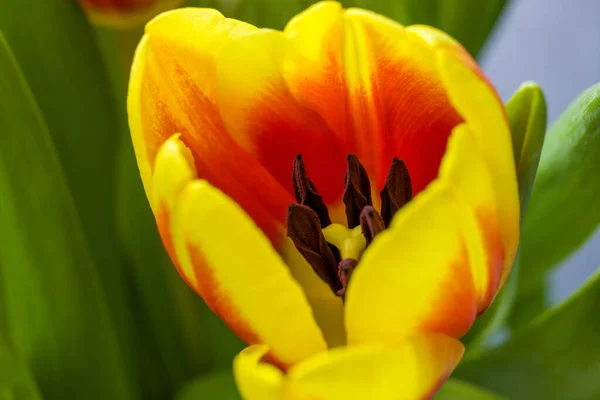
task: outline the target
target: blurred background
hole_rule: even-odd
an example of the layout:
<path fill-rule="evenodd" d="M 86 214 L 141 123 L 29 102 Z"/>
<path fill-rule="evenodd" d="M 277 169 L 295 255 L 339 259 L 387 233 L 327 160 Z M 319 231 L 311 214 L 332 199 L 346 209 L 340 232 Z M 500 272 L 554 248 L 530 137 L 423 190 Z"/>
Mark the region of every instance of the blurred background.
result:
<path fill-rule="evenodd" d="M 600 2 L 596 0 L 514 0 L 508 4 L 503 15 L 480 57 L 480 62 L 484 71 L 495 85 L 504 101 L 508 100 L 520 83 L 526 80 L 533 80 L 543 88 L 548 106 L 548 120 L 550 125 L 574 98 L 586 88 L 600 80 L 600 25 L 597 20 L 600 13 Z M 596 233 L 581 249 L 566 260 L 549 276 L 552 300 L 556 302 L 568 297 L 600 265 L 600 232 Z"/>

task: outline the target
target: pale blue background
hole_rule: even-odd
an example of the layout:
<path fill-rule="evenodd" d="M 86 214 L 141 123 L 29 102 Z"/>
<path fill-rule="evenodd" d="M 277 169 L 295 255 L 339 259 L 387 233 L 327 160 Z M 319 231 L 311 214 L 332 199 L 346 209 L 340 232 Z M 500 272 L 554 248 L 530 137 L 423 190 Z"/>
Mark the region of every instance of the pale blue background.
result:
<path fill-rule="evenodd" d="M 481 58 L 483 68 L 499 91 L 503 99 L 507 100 L 523 81 L 530 80 L 538 82 L 544 90 L 547 99 L 549 121 L 552 122 L 577 95 L 586 88 L 600 81 L 600 0 L 513 0 L 507 9 L 495 32 Z M 569 295 L 600 265 L 600 231 L 596 233 L 580 251 L 563 262 L 562 266 L 551 278 L 553 293 L 553 301 L 557 301 Z"/>

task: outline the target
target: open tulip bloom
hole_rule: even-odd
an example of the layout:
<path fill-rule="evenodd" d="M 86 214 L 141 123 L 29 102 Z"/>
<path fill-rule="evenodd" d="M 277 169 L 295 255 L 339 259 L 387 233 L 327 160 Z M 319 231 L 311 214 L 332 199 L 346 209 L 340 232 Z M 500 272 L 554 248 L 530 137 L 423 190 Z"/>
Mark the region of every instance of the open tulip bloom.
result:
<path fill-rule="evenodd" d="M 182 9 L 162 14 L 148 24 L 133 61 L 128 98 L 129 123 L 141 176 L 164 244 L 181 276 L 248 346 L 233 362 L 238 389 L 247 399 L 430 399 L 450 375 L 464 354 L 460 339 L 491 304 L 508 276 L 519 241 L 519 195 L 510 129 L 500 97 L 469 54 L 452 38 L 430 26 L 403 26 L 385 17 L 360 9 L 344 9 L 336 2 L 320 2 L 293 18 L 282 32 L 257 28 L 208 9 Z"/>

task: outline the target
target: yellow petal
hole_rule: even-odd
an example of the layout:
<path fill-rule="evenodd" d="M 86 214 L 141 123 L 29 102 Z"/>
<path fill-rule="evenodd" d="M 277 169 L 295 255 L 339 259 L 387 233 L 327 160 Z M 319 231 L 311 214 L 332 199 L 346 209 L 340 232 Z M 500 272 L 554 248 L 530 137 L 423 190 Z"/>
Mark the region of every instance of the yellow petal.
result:
<path fill-rule="evenodd" d="M 237 386 L 240 393 L 245 400 L 283 400 L 283 373 L 277 368 L 270 364 L 261 362 L 261 359 L 268 353 L 269 349 L 267 345 L 253 345 L 245 349 L 236 356 L 233 363 L 233 371 Z"/>
<path fill-rule="evenodd" d="M 493 186 L 493 180 L 481 151 L 476 141 L 476 137 L 467 124 L 462 124 L 455 128 L 448 144 L 448 148 L 440 169 L 440 179 L 445 182 L 452 193 L 453 199 L 463 205 L 456 208 L 456 217 L 461 223 L 466 240 L 473 281 L 478 299 L 478 313 L 482 312 L 489 306 L 497 291 L 504 261 L 504 249 L 502 241 L 502 233 Z"/>
<path fill-rule="evenodd" d="M 449 377 L 461 358 L 465 348 L 458 340 L 439 334 L 424 334 L 402 340 L 398 347 L 392 348 L 379 345 L 363 345 L 337 348 L 314 357 L 292 368 L 288 375 L 289 390 L 303 394 L 308 398 L 328 400 L 368 399 L 387 400 L 414 400 L 431 398 L 444 381 Z"/>
<path fill-rule="evenodd" d="M 215 313 L 229 325 L 232 330 L 249 344 L 266 344 L 271 348 L 270 358 L 280 366 L 296 363 L 327 348 L 326 343 L 313 317 L 311 308 L 300 286 L 292 277 L 282 260 L 266 237 L 236 203 L 205 181 L 195 181 L 188 184 L 179 197 L 171 228 L 177 258 L 185 271 L 191 271 L 199 293 Z"/>
<path fill-rule="evenodd" d="M 155 214 L 158 229 L 166 249 L 179 273 L 192 289 L 197 290 L 196 282 L 192 271 L 183 270 L 177 259 L 173 246 L 171 231 L 171 219 L 179 195 L 186 185 L 197 177 L 193 156 L 190 151 L 180 139 L 180 134 L 174 134 L 160 148 L 156 156 L 151 186 L 152 192 L 149 199 Z"/>
<path fill-rule="evenodd" d="M 452 39 L 442 32 L 434 28 L 422 26 L 412 27 L 413 32 L 439 50 L 437 64 L 452 105 L 456 108 L 474 134 L 490 172 L 499 213 L 502 238 L 505 248 L 504 269 L 502 273 L 501 282 L 505 280 L 514 259 L 519 239 L 519 203 L 516 172 L 512 147 L 510 130 L 503 105 L 493 86 L 481 72 L 467 52 Z"/>
<path fill-rule="evenodd" d="M 180 135 L 176 134 L 166 140 L 159 150 L 155 160 L 154 173 L 152 179 L 152 188 L 153 190 L 151 200 L 155 207 L 163 207 L 171 211 L 174 207 L 178 196 L 181 191 L 190 181 L 194 180 L 197 176 L 194 166 L 194 158 L 190 151 L 180 139 Z"/>
<path fill-rule="evenodd" d="M 389 229 L 379 234 L 365 252 L 358 267 L 353 273 L 346 296 L 345 316 L 349 344 L 380 342 L 392 345 L 403 337 L 416 332 L 440 332 L 459 339 L 471 327 L 476 315 L 476 297 L 467 254 L 467 245 L 461 229 L 462 222 L 455 217 L 456 207 L 462 206 L 453 200 L 451 190 L 439 182 L 435 182 L 395 215 Z"/>

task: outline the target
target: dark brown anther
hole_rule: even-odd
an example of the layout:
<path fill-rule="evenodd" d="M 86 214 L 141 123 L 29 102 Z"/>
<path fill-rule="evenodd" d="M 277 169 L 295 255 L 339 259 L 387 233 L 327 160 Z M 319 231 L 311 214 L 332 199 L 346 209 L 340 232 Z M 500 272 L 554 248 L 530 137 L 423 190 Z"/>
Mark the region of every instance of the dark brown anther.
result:
<path fill-rule="evenodd" d="M 355 155 L 349 153 L 348 158 L 348 164 L 345 179 L 345 187 L 343 195 L 343 200 L 346 210 L 346 215 L 349 228 L 354 228 L 360 224 L 360 213 L 365 206 L 372 205 L 371 190 L 370 182 L 366 171 Z"/>
<path fill-rule="evenodd" d="M 412 199 L 412 185 L 408 170 L 404 162 L 394 157 L 392 164 L 387 176 L 385 185 L 380 194 L 382 203 L 381 208 L 381 215 L 386 227 L 388 227 L 395 213 Z"/>
<path fill-rule="evenodd" d="M 314 185 L 307 176 L 306 169 L 301 155 L 297 155 L 294 161 L 293 170 L 293 185 L 296 202 L 309 207 L 317 214 L 322 228 L 324 228 L 331 224 L 328 209 L 321 197 L 318 193 Z"/>
<path fill-rule="evenodd" d="M 337 276 L 338 272 L 338 262 L 335 257 L 321 230 L 321 226 L 317 213 L 307 206 L 298 204 L 292 204 L 289 208 L 287 218 L 287 234 L 291 239 L 298 250 L 309 263 L 321 279 L 328 284 L 335 294 L 340 289 L 340 283 Z"/>
<path fill-rule="evenodd" d="M 340 283 L 341 281 L 342 288 L 335 293 L 339 296 L 344 297 L 346 292 L 347 287 L 351 276 L 359 261 L 349 258 L 348 258 L 341 261 L 338 266 L 338 276 Z"/>
<path fill-rule="evenodd" d="M 385 230 L 385 226 L 384 222 L 382 218 L 376 210 L 371 206 L 366 206 L 363 210 L 360 215 L 360 223 L 362 232 L 366 240 L 367 247 L 371 243 L 375 236 L 384 230 Z"/>

